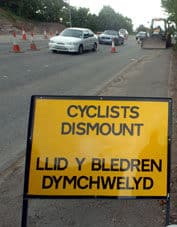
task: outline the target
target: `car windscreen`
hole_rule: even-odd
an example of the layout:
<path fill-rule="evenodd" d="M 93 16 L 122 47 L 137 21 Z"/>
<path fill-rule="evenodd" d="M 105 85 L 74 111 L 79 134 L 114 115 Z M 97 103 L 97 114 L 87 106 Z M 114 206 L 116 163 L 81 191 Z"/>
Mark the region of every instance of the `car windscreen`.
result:
<path fill-rule="evenodd" d="M 139 32 L 138 35 L 143 36 L 147 35 L 146 34 L 146 32 Z"/>
<path fill-rule="evenodd" d="M 71 37 L 82 38 L 83 36 L 83 32 L 79 30 L 73 29 L 67 29 L 63 31 L 60 35 L 61 36 Z"/>
<path fill-rule="evenodd" d="M 119 34 L 115 31 L 110 31 L 106 30 L 108 31 L 104 31 L 104 34 L 113 35 L 117 35 Z"/>

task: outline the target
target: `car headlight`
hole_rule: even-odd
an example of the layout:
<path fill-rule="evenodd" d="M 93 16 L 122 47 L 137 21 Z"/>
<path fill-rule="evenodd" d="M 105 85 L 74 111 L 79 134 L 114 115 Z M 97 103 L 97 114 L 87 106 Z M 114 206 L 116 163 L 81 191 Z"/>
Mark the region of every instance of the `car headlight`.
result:
<path fill-rule="evenodd" d="M 77 45 L 77 42 L 67 42 L 66 45 Z"/>

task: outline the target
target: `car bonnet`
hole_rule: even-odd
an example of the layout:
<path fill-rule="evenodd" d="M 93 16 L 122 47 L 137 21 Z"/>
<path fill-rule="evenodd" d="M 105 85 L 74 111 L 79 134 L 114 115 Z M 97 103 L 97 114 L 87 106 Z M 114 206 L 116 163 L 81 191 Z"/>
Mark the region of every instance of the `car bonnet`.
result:
<path fill-rule="evenodd" d="M 53 37 L 49 40 L 56 42 L 64 42 L 62 43 L 67 42 L 77 42 L 81 41 L 81 38 L 72 37 L 62 36 L 55 36 Z"/>

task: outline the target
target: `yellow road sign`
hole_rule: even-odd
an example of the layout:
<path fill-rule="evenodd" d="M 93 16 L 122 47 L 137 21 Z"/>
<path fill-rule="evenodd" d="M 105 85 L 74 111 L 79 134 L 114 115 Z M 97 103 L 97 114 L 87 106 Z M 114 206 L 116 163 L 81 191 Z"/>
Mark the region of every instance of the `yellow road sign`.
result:
<path fill-rule="evenodd" d="M 168 192 L 169 151 L 169 123 L 171 116 L 171 99 L 116 98 L 102 97 L 42 97 L 35 96 L 33 99 L 31 112 L 27 159 L 26 171 L 27 179 L 25 194 L 27 196 L 69 196 L 128 197 L 166 197 Z"/>

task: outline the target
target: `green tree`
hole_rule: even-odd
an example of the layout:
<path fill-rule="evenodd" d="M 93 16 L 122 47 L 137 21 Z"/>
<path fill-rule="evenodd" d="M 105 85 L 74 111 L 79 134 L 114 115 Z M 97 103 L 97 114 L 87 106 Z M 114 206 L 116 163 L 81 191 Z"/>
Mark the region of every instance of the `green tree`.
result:
<path fill-rule="evenodd" d="M 0 7 L 2 7 L 9 10 L 15 12 L 13 13 L 18 14 L 19 8 L 19 7 L 21 4 L 21 0 L 1 0 L 0 3 Z"/>
<path fill-rule="evenodd" d="M 169 18 L 170 20 L 175 22 L 177 25 L 177 1 L 175 0 L 161 0 L 162 5 L 168 13 L 169 14 Z"/>
<path fill-rule="evenodd" d="M 139 26 L 136 30 L 136 32 L 143 31 L 148 32 L 149 29 L 142 24 L 140 25 Z"/>
<path fill-rule="evenodd" d="M 99 13 L 99 17 L 98 15 L 99 21 L 100 22 L 98 26 L 98 27 L 100 31 L 108 29 L 115 29 L 116 14 L 115 12 L 112 8 L 108 6 L 104 6 L 100 12 Z"/>
<path fill-rule="evenodd" d="M 81 8 L 77 9 L 69 5 L 66 1 L 62 0 L 0 0 L 0 7 L 3 7 L 11 11 L 17 15 L 25 18 L 34 20 L 52 22 L 60 22 L 60 18 L 62 18 L 62 23 L 66 25 L 66 26 L 70 26 L 70 18 L 73 26 L 82 27 L 86 27 L 90 28 L 94 31 L 101 31 L 106 29 L 110 29 L 119 30 L 120 28 L 124 28 L 131 32 L 133 27 L 131 19 L 120 14 L 115 12 L 110 6 L 104 6 L 100 12 L 98 16 L 90 13 L 88 8 Z"/>
<path fill-rule="evenodd" d="M 77 10 L 76 8 L 72 8 L 71 15 L 72 21 L 72 25 L 75 27 L 87 27 L 88 21 L 89 9 L 85 8 L 80 8 Z"/>
<path fill-rule="evenodd" d="M 101 31 L 108 29 L 119 30 L 121 28 L 127 29 L 130 32 L 132 32 L 133 28 L 132 21 L 128 17 L 124 17 L 124 16 L 120 14 L 115 12 L 110 6 L 104 6 L 100 12 L 98 16 L 98 20 L 99 22 L 98 26 L 98 30 Z"/>
<path fill-rule="evenodd" d="M 95 32 L 99 31 L 98 30 L 98 23 L 99 25 L 98 17 L 94 14 L 90 14 L 90 12 L 87 16 L 87 27 L 91 29 Z"/>
<path fill-rule="evenodd" d="M 170 30 L 171 34 L 172 33 L 176 32 L 177 22 L 177 1 L 175 0 L 161 0 L 162 5 L 165 9 L 169 15 L 169 18 L 167 18 L 171 21 L 169 22 L 174 22 L 174 24 L 171 23 Z M 176 40 L 176 44 L 174 45 L 174 49 L 177 50 L 177 38 Z"/>
<path fill-rule="evenodd" d="M 0 2 L 0 6 L 10 10 L 20 16 L 26 18 L 30 19 L 34 19 L 44 21 L 52 21 L 54 21 L 52 22 L 59 21 L 60 14 L 63 12 L 61 10 L 64 5 L 68 5 L 62 0 L 16 0 L 1 0 Z"/>

